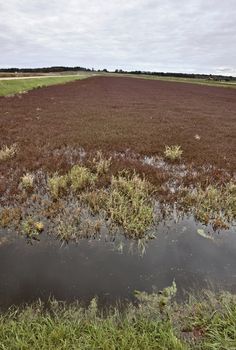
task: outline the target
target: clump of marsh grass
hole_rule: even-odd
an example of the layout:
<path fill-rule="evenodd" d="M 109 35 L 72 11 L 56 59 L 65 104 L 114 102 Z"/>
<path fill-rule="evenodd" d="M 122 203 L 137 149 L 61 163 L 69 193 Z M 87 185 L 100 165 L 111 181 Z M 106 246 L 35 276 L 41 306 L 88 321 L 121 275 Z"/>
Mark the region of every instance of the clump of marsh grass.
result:
<path fill-rule="evenodd" d="M 84 237 L 95 237 L 101 232 L 103 221 L 98 219 L 94 220 L 90 219 L 86 219 L 81 226 L 81 232 L 82 232 Z"/>
<path fill-rule="evenodd" d="M 23 219 L 21 226 L 23 235 L 24 234 L 30 238 L 37 238 L 40 233 L 44 230 L 44 225 L 41 221 L 37 221 L 32 218 L 33 217 L 29 217 L 24 220 Z"/>
<path fill-rule="evenodd" d="M 60 211 L 56 216 L 53 221 L 53 226 L 51 231 L 50 229 L 50 233 L 52 230 L 52 233 L 57 235 L 60 239 L 67 242 L 70 240 L 74 240 L 78 238 L 79 236 L 79 226 L 81 222 L 81 208 L 77 200 L 71 200 L 73 201 L 64 202 L 64 203 Z"/>
<path fill-rule="evenodd" d="M 77 241 L 81 238 L 85 238 L 96 237 L 96 235 L 100 233 L 102 226 L 104 223 L 100 218 L 96 219 L 90 215 L 86 208 L 80 207 L 80 202 L 76 200 L 72 200 L 64 203 L 64 207 L 53 220 L 53 224 L 50 228 L 50 233 L 57 235 L 60 240 L 68 242 L 71 240 Z"/>
<path fill-rule="evenodd" d="M 80 198 L 83 202 L 89 206 L 89 208 L 93 214 L 97 214 L 101 211 L 100 210 L 105 208 L 107 199 L 107 193 L 105 190 L 101 190 L 97 189 L 95 190 L 84 192 L 81 194 Z"/>
<path fill-rule="evenodd" d="M 178 160 L 181 159 L 181 158 L 183 151 L 181 148 L 182 147 L 177 145 L 173 145 L 171 146 L 166 146 L 165 149 L 164 154 L 166 158 L 172 161 Z"/>
<path fill-rule="evenodd" d="M 130 236 L 137 237 L 143 236 L 146 230 L 150 227 L 153 222 L 153 204 L 150 196 L 151 188 L 150 184 L 144 179 L 142 179 L 136 174 L 129 176 L 126 172 L 116 177 L 113 176 L 111 182 L 111 187 L 107 196 L 106 209 L 107 212 L 112 221 L 119 225 L 121 225 Z"/>
<path fill-rule="evenodd" d="M 21 184 L 23 188 L 28 189 L 34 188 L 33 187 L 34 181 L 35 176 L 33 174 L 28 173 L 24 174 L 21 178 Z"/>
<path fill-rule="evenodd" d="M 105 158 L 104 157 L 101 151 L 98 151 L 96 155 L 93 160 L 93 162 L 95 166 L 97 175 L 101 176 L 102 175 L 106 174 L 108 172 L 111 165 L 111 157 L 107 159 Z"/>
<path fill-rule="evenodd" d="M 65 241 L 68 242 L 68 241 L 76 238 L 76 233 L 78 229 L 77 226 L 78 221 L 77 219 L 73 220 L 73 222 L 70 220 L 59 219 L 59 220 L 56 227 L 56 231 L 57 235 L 60 239 Z"/>
<path fill-rule="evenodd" d="M 172 307 L 172 301 L 173 299 L 176 295 L 177 291 L 177 287 L 175 281 L 173 281 L 171 286 L 167 287 L 160 292 L 162 293 L 154 293 L 150 294 L 146 292 L 135 291 L 135 295 L 138 300 L 140 303 L 140 311 L 147 316 L 151 317 L 157 314 L 159 311 L 162 317 L 170 311 Z"/>
<path fill-rule="evenodd" d="M 75 192 L 77 192 L 86 188 L 92 186 L 97 178 L 98 177 L 94 174 L 87 168 L 83 166 L 79 165 L 74 165 L 76 166 L 73 166 L 68 175 L 70 182 L 71 189 Z"/>
<path fill-rule="evenodd" d="M 18 145 L 14 144 L 10 146 L 3 146 L 0 150 L 0 161 L 5 161 L 12 158 L 16 155 L 17 151 L 17 146 Z"/>
<path fill-rule="evenodd" d="M 42 232 L 44 229 L 44 224 L 42 222 L 38 221 L 34 222 L 34 228 L 35 228 L 37 232 Z"/>
<path fill-rule="evenodd" d="M 22 211 L 20 207 L 4 207 L 0 212 L 0 226 L 3 227 L 8 227 L 12 225 L 18 225 L 21 219 L 22 213 Z"/>
<path fill-rule="evenodd" d="M 94 184 L 94 183 L 97 178 L 97 176 L 91 172 L 88 168 L 80 165 L 74 165 L 68 173 L 64 175 L 59 175 L 56 173 L 50 178 L 48 180 L 48 184 L 49 190 L 52 196 L 57 199 L 66 192 L 66 190 L 70 189 L 74 192 L 78 192 Z"/>
<path fill-rule="evenodd" d="M 215 187 L 217 186 L 210 185 L 204 190 L 200 185 L 191 192 L 187 191 L 184 197 L 183 201 L 186 206 L 190 209 L 194 211 L 195 217 L 200 221 L 206 224 L 211 223 L 215 229 L 220 228 L 228 228 L 228 223 L 232 223 L 236 218 L 236 183 L 230 182 L 223 186 Z"/>
<path fill-rule="evenodd" d="M 48 179 L 48 184 L 49 190 L 52 196 L 56 199 L 58 199 L 66 190 L 68 185 L 69 179 L 67 175 L 58 175 L 56 172 L 53 176 Z"/>

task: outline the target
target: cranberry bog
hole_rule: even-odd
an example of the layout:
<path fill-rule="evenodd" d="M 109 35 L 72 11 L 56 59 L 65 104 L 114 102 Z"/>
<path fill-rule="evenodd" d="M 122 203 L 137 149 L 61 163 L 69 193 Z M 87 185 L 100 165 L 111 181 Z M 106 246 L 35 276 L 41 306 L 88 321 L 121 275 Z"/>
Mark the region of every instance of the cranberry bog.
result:
<path fill-rule="evenodd" d="M 0 98 L 0 278 L 1 282 L 0 307 L 27 302 L 40 298 L 46 300 L 51 296 L 65 300 L 80 298 L 87 301 L 97 294 L 104 303 L 133 298 L 133 290 L 159 290 L 169 285 L 175 280 L 180 296 L 187 290 L 198 290 L 208 287 L 236 291 L 236 234 L 235 229 L 236 207 L 236 89 L 124 77 L 112 77 L 94 76 L 83 80 L 31 90 L 27 92 Z"/>

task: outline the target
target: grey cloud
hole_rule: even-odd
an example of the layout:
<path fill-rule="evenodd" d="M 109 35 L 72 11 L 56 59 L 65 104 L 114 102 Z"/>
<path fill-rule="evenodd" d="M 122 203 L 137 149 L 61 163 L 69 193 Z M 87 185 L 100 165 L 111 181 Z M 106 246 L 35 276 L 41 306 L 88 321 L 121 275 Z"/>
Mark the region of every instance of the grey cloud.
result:
<path fill-rule="evenodd" d="M 180 1 L 172 0 L 112 0 L 108 2 L 104 0 L 53 0 L 49 1 L 21 0 L 0 1 L 0 13 L 1 17 L 0 30 L 0 66 L 5 67 L 9 66 L 30 67 L 57 65 L 78 65 L 99 68 L 114 68 L 169 71 L 197 72 L 235 74 L 236 70 L 236 49 L 234 42 L 236 35 L 236 0 L 184 0 Z"/>

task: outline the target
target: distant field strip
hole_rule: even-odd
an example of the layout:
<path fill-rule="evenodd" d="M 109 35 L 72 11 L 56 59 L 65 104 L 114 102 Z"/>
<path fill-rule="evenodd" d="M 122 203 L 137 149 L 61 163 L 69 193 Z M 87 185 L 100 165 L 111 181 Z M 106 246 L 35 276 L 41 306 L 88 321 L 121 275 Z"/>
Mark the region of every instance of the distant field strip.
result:
<path fill-rule="evenodd" d="M 230 88 L 236 88 L 236 82 L 234 81 L 226 82 L 228 81 L 217 81 L 204 79 L 184 78 L 163 76 L 165 77 L 152 75 L 138 74 L 108 74 L 111 76 L 121 76 L 135 78 L 151 80 L 156 80 L 174 82 L 182 83 L 186 83 L 202 85 L 219 87 Z"/>
<path fill-rule="evenodd" d="M 28 91 L 35 88 L 47 86 L 51 85 L 62 84 L 73 81 L 87 78 L 89 75 L 82 74 L 80 75 L 63 76 L 51 77 L 37 77 L 29 78 L 31 77 L 17 78 L 4 78 L 0 79 L 0 96 L 15 95 L 13 94 L 22 93 Z"/>
<path fill-rule="evenodd" d="M 217 81 L 205 79 L 200 79 L 188 78 L 160 76 L 140 74 L 126 74 L 104 73 L 79 73 L 78 75 L 72 74 L 68 75 L 56 75 L 34 76 L 13 76 L 5 77 L 0 75 L 0 96 L 4 96 L 19 93 L 30 90 L 34 88 L 65 83 L 76 80 L 84 79 L 94 75 L 105 77 L 126 77 L 142 79 L 163 81 L 193 84 L 209 86 L 228 88 L 236 89 L 236 81 Z"/>

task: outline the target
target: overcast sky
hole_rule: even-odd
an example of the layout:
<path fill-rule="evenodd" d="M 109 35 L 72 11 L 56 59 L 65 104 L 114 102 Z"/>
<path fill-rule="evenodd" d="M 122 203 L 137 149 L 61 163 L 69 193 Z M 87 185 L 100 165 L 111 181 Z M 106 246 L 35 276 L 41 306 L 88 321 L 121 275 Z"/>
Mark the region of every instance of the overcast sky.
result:
<path fill-rule="evenodd" d="M 187 72 L 216 73 L 236 75 L 236 0 L 109 0 L 0 0 L 0 67 L 36 67 L 60 65 L 115 69 Z"/>

